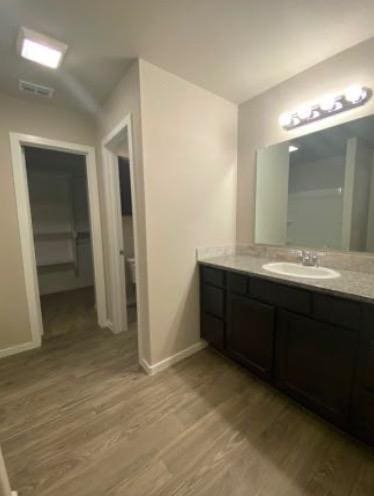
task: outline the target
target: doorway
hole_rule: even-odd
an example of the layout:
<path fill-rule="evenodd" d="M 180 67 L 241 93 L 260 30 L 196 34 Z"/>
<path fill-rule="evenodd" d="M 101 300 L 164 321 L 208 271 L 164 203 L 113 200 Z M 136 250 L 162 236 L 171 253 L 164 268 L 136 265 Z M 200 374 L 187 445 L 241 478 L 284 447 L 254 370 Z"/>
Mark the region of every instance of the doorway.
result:
<path fill-rule="evenodd" d="M 102 142 L 103 170 L 108 230 L 108 248 L 110 264 L 111 329 L 115 332 L 134 330 L 135 321 L 138 338 L 138 347 L 140 362 L 142 358 L 142 340 L 144 309 L 140 288 L 141 282 L 139 277 L 142 261 L 139 255 L 138 226 L 137 215 L 138 200 L 136 192 L 136 165 L 133 154 L 131 114 L 129 114 L 108 135 Z"/>
<path fill-rule="evenodd" d="M 94 329 L 97 325 L 92 257 L 91 234 L 89 214 L 85 157 L 82 155 L 34 147 L 25 146 L 24 151 L 31 213 L 37 273 L 43 324 L 43 338 L 45 339 L 63 334 Z"/>
<path fill-rule="evenodd" d="M 91 295 L 82 296 L 82 307 L 86 304 L 90 305 L 90 298 L 95 300 L 95 320 L 101 328 L 106 325 L 106 310 L 102 243 L 95 155 L 93 148 L 82 145 L 52 140 L 34 136 L 11 133 L 12 162 L 19 223 L 23 263 L 33 345 L 39 347 L 44 330 L 41 300 L 47 294 L 56 294 L 56 289 L 71 288 L 73 277 L 71 271 L 77 276 L 80 270 L 79 282 L 75 288 L 80 290 L 79 285 L 90 288 Z M 67 198 L 73 195 L 73 175 L 77 176 L 76 186 L 84 182 L 86 194 L 82 196 L 86 203 L 85 214 L 79 198 L 75 207 L 71 206 L 70 214 Z M 92 254 L 86 268 L 79 262 L 79 258 L 88 249 Z M 62 169 L 61 158 L 70 163 L 70 173 Z M 62 266 L 69 268 L 62 279 L 55 276 L 61 271 Z M 46 199 L 54 196 L 54 205 L 50 208 L 45 205 Z M 40 199 L 34 205 L 33 215 L 31 200 Z M 80 212 L 77 218 L 73 213 L 74 208 Z M 60 159 L 56 161 L 57 153 L 61 153 Z M 79 168 L 79 172 L 73 172 L 73 167 Z M 31 165 L 39 162 L 36 168 Z M 88 280 L 92 281 L 85 286 Z"/>
<path fill-rule="evenodd" d="M 118 158 L 118 170 L 120 194 L 122 225 L 123 251 L 125 278 L 125 301 L 127 317 L 127 328 L 134 327 L 137 323 L 136 274 L 136 262 L 134 238 L 134 228 L 133 207 L 131 185 L 130 163 L 127 142 L 125 139 L 125 146 L 122 147 L 122 154 Z"/>

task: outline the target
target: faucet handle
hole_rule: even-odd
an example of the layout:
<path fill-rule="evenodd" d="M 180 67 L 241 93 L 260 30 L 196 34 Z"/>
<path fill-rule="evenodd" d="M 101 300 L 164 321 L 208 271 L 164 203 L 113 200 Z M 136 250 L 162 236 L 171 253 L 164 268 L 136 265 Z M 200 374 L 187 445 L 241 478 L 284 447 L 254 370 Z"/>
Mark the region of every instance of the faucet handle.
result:
<path fill-rule="evenodd" d="M 311 258 L 314 266 L 319 267 L 320 261 L 319 256 L 315 253 L 314 253 Z"/>

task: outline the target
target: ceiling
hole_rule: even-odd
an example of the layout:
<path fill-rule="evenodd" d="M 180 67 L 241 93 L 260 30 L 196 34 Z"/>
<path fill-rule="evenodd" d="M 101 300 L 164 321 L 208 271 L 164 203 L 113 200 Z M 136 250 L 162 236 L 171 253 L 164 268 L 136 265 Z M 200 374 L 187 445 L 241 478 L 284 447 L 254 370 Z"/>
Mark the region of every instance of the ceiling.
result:
<path fill-rule="evenodd" d="M 94 113 L 122 76 L 132 59 L 140 57 L 230 100 L 239 103 L 248 99 L 337 53 L 374 35 L 374 0 L 120 0 L 0 0 L 0 89 L 9 93 L 18 95 L 18 78 L 57 88 L 54 103 L 78 107 Z M 15 47 L 18 29 L 22 25 L 69 44 L 69 49 L 62 67 L 56 72 L 18 58 Z"/>

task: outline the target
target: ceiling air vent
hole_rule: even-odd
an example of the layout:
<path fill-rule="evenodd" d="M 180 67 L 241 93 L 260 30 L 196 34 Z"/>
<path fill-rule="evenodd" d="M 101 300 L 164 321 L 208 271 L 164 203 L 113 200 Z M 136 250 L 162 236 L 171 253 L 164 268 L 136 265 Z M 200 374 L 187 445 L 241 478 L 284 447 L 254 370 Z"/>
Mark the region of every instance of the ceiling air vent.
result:
<path fill-rule="evenodd" d="M 47 98 L 52 98 L 52 97 L 54 93 L 54 89 L 49 87 L 44 86 L 34 83 L 22 80 L 20 80 L 19 83 L 19 89 L 22 93 L 26 93 L 32 95 Z"/>

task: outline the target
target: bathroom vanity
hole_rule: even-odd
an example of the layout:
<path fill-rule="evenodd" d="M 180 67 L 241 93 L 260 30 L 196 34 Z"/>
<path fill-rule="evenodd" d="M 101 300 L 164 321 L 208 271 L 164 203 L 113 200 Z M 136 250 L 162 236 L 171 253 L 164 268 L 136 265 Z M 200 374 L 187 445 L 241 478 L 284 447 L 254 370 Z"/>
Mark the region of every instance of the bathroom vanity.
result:
<path fill-rule="evenodd" d="M 249 256 L 239 255 L 212 258 L 200 262 L 201 320 L 201 335 L 211 346 L 342 429 L 355 435 L 370 444 L 374 445 L 374 276 L 368 274 L 342 271 L 339 278 L 327 280 L 309 280 L 270 274 L 262 267 L 268 260 Z"/>

